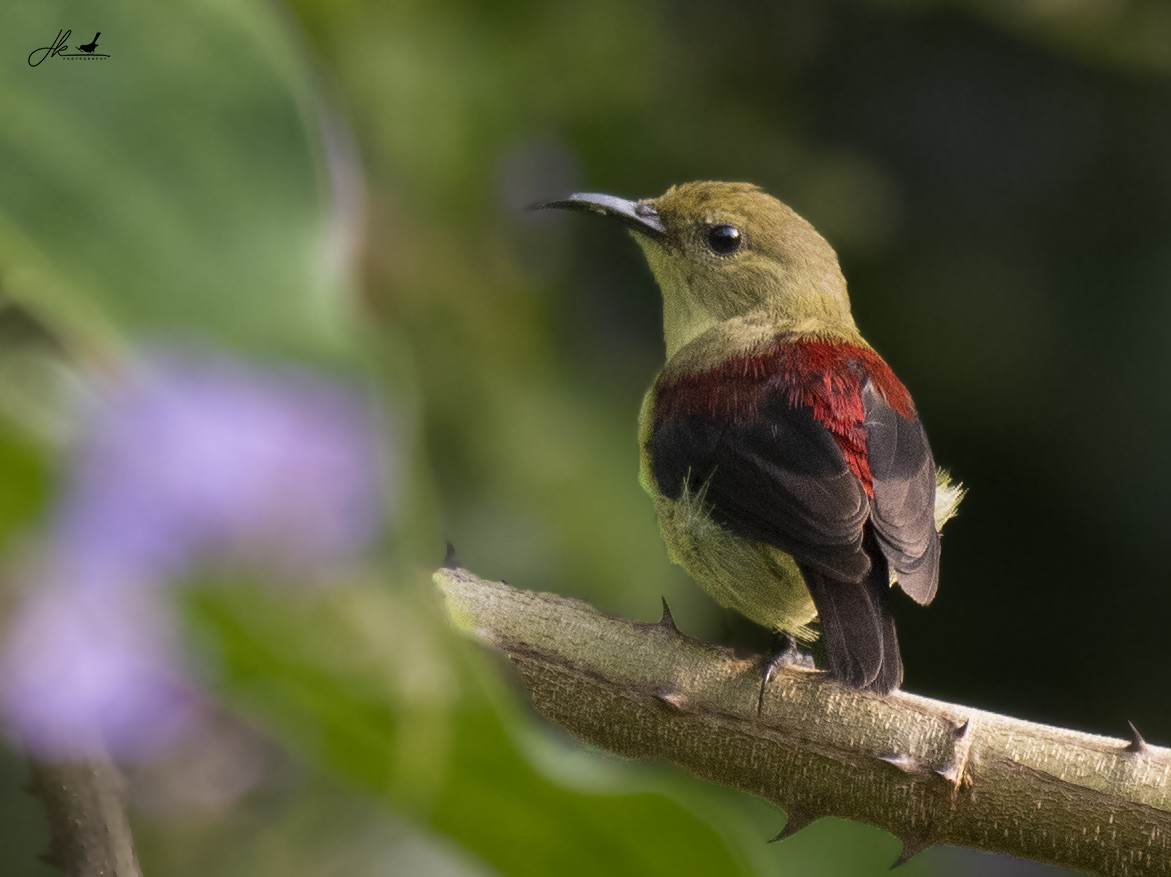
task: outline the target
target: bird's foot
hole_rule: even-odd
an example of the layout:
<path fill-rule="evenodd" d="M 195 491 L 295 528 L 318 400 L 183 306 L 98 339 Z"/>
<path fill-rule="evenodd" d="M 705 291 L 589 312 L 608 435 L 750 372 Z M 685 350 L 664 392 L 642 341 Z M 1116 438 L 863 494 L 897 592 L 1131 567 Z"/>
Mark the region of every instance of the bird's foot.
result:
<path fill-rule="evenodd" d="M 799 650 L 795 639 L 787 633 L 774 632 L 772 636 L 770 653 L 766 656 L 758 699 L 758 715 L 762 712 L 767 686 L 778 668 L 786 666 L 799 667 L 805 669 L 814 669 L 814 664 L 812 656 Z"/>

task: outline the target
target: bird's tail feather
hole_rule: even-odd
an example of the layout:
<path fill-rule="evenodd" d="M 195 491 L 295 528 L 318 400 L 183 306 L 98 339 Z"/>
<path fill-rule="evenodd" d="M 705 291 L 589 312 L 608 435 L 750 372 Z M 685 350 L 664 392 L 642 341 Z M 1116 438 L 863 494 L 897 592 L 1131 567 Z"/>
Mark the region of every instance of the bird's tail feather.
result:
<path fill-rule="evenodd" d="M 899 687 L 902 681 L 903 669 L 894 622 L 887 607 L 890 592 L 889 577 L 884 563 L 878 561 L 867 576 L 859 582 L 838 581 L 814 569 L 803 567 L 802 571 L 818 613 L 832 676 L 853 687 L 887 693 Z"/>

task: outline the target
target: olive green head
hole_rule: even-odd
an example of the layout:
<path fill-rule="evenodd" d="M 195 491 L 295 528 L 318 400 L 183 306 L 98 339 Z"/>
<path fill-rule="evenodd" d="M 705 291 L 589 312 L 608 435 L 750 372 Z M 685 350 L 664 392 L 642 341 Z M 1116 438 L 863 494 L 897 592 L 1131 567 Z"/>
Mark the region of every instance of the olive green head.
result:
<path fill-rule="evenodd" d="M 658 198 L 630 201 L 612 196 L 587 193 L 539 206 L 590 211 L 616 219 L 630 228 L 643 251 L 664 295 L 664 330 L 669 357 L 693 339 L 717 325 L 731 321 L 774 327 L 797 332 L 856 336 L 844 280 L 834 251 L 812 226 L 784 204 L 750 183 L 694 182 L 674 186 Z"/>

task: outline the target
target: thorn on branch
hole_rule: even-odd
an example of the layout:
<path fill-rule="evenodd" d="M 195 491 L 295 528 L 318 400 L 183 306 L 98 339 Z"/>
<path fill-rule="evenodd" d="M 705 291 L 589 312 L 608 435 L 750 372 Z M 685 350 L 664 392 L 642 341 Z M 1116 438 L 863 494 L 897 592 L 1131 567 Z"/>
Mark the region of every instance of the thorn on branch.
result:
<path fill-rule="evenodd" d="M 933 770 L 936 775 L 953 785 L 958 785 L 961 777 L 961 772 L 958 764 L 954 762 L 945 768 Z"/>
<path fill-rule="evenodd" d="M 970 726 L 970 718 L 965 718 L 962 722 L 955 726 L 953 733 L 953 737 L 957 741 L 965 737 L 969 730 Z"/>
<path fill-rule="evenodd" d="M 661 689 L 655 692 L 655 696 L 659 701 L 676 710 L 682 711 L 688 706 L 689 702 L 687 695 L 679 691 L 670 689 Z"/>
<path fill-rule="evenodd" d="M 1123 749 L 1123 751 L 1134 754 L 1140 754 L 1147 751 L 1148 745 L 1137 729 L 1133 722 L 1128 720 L 1128 724 L 1132 733 L 1131 740 Z"/>
<path fill-rule="evenodd" d="M 915 773 L 921 771 L 922 767 L 920 760 L 913 756 L 907 754 L 897 753 L 882 754 L 878 756 L 879 760 L 887 763 L 906 773 Z"/>
<path fill-rule="evenodd" d="M 443 568 L 450 569 L 457 569 L 461 568 L 455 548 L 451 541 L 447 541 L 445 556 L 443 563 Z"/>
<path fill-rule="evenodd" d="M 811 824 L 816 819 L 807 814 L 797 810 L 790 810 L 787 815 L 787 819 L 785 824 L 777 834 L 767 841 L 771 844 L 784 840 Z"/>
<path fill-rule="evenodd" d="M 662 616 L 657 625 L 672 632 L 678 634 L 679 632 L 667 601 L 665 597 L 661 597 L 662 603 Z"/>
<path fill-rule="evenodd" d="M 917 839 L 908 839 L 903 841 L 903 846 L 899 855 L 890 867 L 893 870 L 902 866 L 921 853 L 930 845 Z"/>

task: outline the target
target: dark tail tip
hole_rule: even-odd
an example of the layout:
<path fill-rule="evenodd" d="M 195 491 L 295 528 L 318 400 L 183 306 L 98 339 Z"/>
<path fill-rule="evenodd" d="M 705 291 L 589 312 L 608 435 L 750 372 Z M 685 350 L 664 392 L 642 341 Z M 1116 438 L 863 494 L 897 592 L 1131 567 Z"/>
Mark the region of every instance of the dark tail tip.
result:
<path fill-rule="evenodd" d="M 886 605 L 890 589 L 885 564 L 876 563 L 864 579 L 856 582 L 835 580 L 818 571 L 802 566 L 802 572 L 818 613 L 831 675 L 844 684 L 856 688 L 886 694 L 898 688 L 903 678 L 903 667 L 894 622 Z"/>
<path fill-rule="evenodd" d="M 882 645 L 883 653 L 882 662 L 877 676 L 868 688 L 880 694 L 888 694 L 898 689 L 902 685 L 904 670 L 894 620 L 886 607 L 882 605 Z"/>

